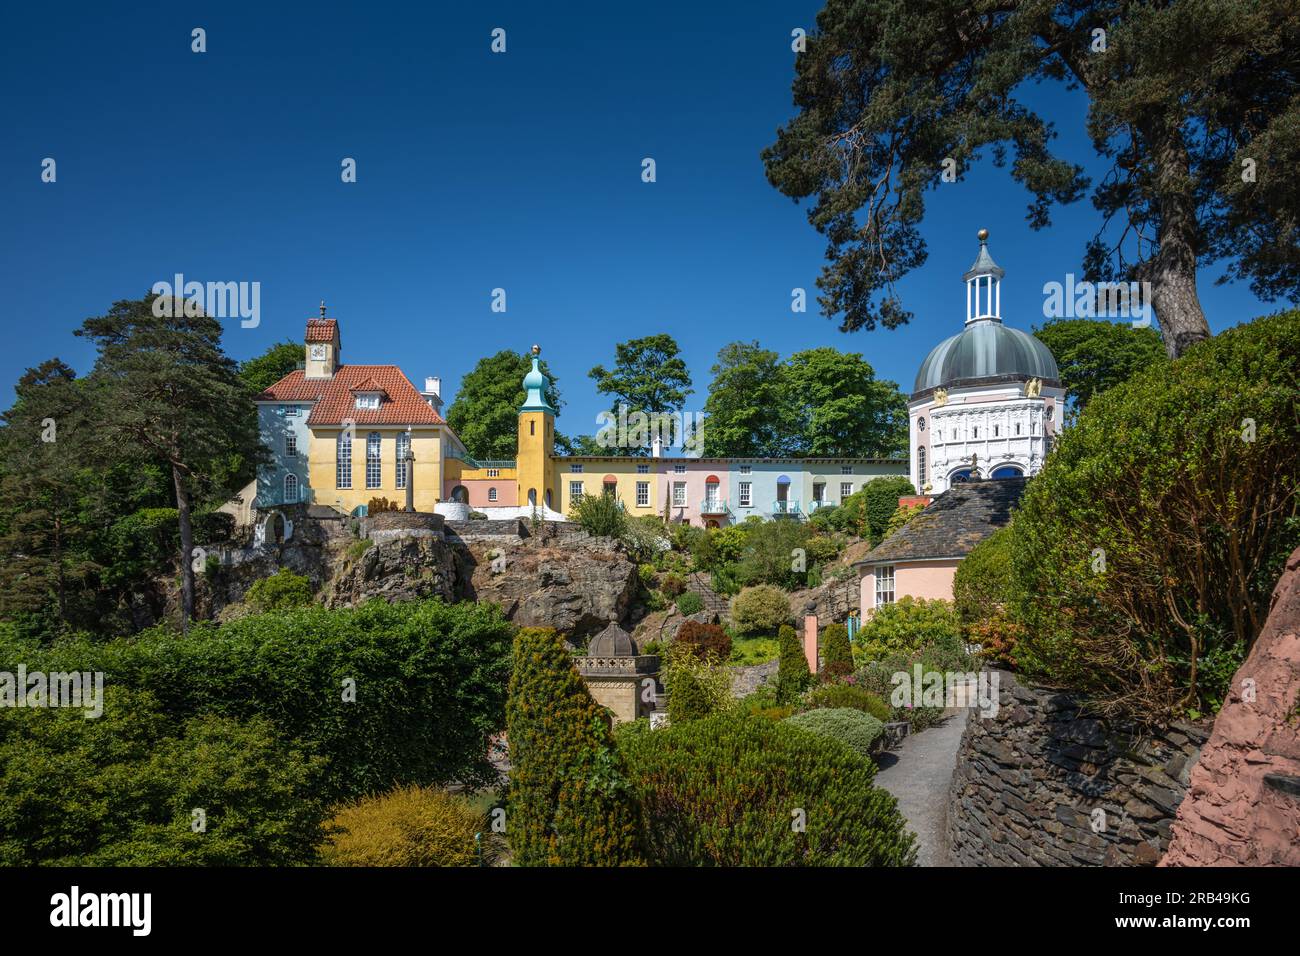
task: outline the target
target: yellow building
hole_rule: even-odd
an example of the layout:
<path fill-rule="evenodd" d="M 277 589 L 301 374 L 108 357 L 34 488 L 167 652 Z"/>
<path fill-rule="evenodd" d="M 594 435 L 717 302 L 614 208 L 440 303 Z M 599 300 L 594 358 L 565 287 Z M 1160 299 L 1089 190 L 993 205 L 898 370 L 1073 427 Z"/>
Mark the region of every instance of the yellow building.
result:
<path fill-rule="evenodd" d="M 613 493 L 631 516 L 656 515 L 662 512 L 662 497 L 659 492 L 659 477 L 656 473 L 660 459 L 638 459 L 625 456 L 584 456 L 552 459 L 560 494 L 560 510 L 567 515 L 576 501 L 588 494 Z"/>

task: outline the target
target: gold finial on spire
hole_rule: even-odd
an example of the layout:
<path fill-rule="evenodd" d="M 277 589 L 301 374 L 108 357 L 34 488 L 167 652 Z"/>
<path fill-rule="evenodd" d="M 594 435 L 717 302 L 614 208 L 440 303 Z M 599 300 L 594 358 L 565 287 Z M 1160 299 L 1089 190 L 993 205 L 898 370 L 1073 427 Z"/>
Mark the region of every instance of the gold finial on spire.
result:
<path fill-rule="evenodd" d="M 989 236 L 989 231 L 987 228 L 983 228 L 978 231 L 977 236 L 981 243 L 986 242 Z"/>
<path fill-rule="evenodd" d="M 322 298 L 319 308 L 321 318 L 326 318 L 326 307 L 325 302 Z"/>
<path fill-rule="evenodd" d="M 531 353 L 535 356 L 539 356 L 541 352 L 541 348 L 540 345 L 534 344 L 531 348 Z"/>

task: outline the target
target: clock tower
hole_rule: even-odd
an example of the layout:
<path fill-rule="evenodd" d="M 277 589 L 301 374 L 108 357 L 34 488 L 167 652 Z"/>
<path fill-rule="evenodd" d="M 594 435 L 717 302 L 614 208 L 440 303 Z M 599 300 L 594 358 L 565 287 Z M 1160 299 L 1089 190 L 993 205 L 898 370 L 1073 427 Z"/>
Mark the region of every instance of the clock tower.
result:
<path fill-rule="evenodd" d="M 320 317 L 308 320 L 306 330 L 305 379 L 331 379 L 340 365 L 339 357 L 341 350 L 341 344 L 337 322 L 326 317 L 326 308 L 323 299 L 320 306 Z"/>

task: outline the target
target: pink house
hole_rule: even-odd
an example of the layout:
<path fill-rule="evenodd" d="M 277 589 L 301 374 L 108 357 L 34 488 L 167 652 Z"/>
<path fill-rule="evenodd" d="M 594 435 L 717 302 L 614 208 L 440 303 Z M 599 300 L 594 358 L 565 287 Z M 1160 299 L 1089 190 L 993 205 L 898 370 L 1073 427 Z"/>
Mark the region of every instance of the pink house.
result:
<path fill-rule="evenodd" d="M 1009 522 L 1012 510 L 1023 492 L 1027 478 L 977 480 L 956 484 L 933 500 L 900 531 L 885 540 L 855 564 L 860 574 L 860 607 L 865 618 L 878 607 L 908 596 L 918 599 L 952 599 L 954 575 L 958 564 L 978 543 Z"/>
<path fill-rule="evenodd" d="M 659 490 L 661 500 L 657 503 L 658 513 L 663 514 L 666 506 L 670 520 L 702 527 L 722 527 L 735 520 L 728 499 L 728 459 L 662 458 L 655 460 L 660 477 Z"/>

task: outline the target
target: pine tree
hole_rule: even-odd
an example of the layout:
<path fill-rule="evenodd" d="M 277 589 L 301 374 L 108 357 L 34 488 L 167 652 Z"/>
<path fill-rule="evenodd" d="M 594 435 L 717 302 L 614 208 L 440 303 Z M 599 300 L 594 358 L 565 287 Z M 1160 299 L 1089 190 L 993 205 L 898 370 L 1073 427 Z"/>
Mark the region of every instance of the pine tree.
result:
<path fill-rule="evenodd" d="M 825 628 L 822 635 L 823 647 L 823 674 L 830 677 L 842 677 L 853 671 L 853 658 L 846 625 L 839 623 L 832 623 Z"/>
<path fill-rule="evenodd" d="M 639 864 L 636 803 L 625 776 L 622 759 L 613 741 L 609 714 L 591 698 L 558 634 L 550 628 L 524 628 L 515 638 L 507 705 L 507 726 L 511 764 L 506 830 L 516 864 L 526 866 L 611 866 Z"/>
<path fill-rule="evenodd" d="M 777 698 L 782 703 L 792 703 L 813 682 L 803 648 L 793 627 L 783 624 L 778 631 L 779 659 L 777 681 Z"/>

